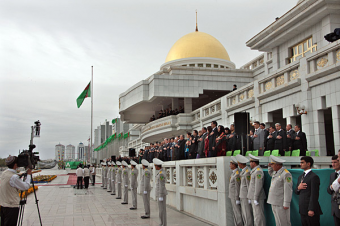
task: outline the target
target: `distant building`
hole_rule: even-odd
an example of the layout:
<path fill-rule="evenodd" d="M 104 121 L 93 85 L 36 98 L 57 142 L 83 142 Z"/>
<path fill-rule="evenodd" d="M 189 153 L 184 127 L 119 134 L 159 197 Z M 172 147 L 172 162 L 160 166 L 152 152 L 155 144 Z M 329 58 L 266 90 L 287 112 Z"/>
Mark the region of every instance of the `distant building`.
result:
<path fill-rule="evenodd" d="M 65 159 L 65 146 L 59 143 L 59 145 L 58 143 L 55 147 L 55 159 L 56 161 L 60 161 Z"/>
<path fill-rule="evenodd" d="M 70 144 L 66 146 L 65 157 L 65 159 L 70 160 L 75 159 L 75 146 Z"/>
<path fill-rule="evenodd" d="M 81 142 L 80 142 L 77 148 L 77 157 L 79 160 L 83 160 L 84 158 L 85 151 L 85 147 L 83 143 Z"/>

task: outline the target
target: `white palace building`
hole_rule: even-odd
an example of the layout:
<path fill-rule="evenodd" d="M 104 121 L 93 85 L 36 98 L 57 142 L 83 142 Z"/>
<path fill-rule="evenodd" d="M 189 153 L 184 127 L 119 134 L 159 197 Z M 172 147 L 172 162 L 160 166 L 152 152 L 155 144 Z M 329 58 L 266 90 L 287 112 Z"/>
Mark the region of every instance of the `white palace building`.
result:
<path fill-rule="evenodd" d="M 264 53 L 237 69 L 222 44 L 211 35 L 198 31 L 187 34 L 178 40 L 172 47 L 159 71 L 134 85 L 119 96 L 119 109 L 122 123 L 129 124 L 126 138 L 119 148 L 114 148 L 114 142 L 109 143 L 104 149 L 97 152 L 97 159 L 108 158 L 112 155 L 127 155 L 129 147 L 138 150 L 147 144 L 207 126 L 214 120 L 223 125 L 228 126 L 234 122 L 234 113 L 244 111 L 249 112 L 252 121 L 264 122 L 267 127 L 278 122 L 282 124 L 300 124 L 307 137 L 309 150 L 319 149 L 321 157 L 314 157 L 314 168 L 329 168 L 331 161 L 329 155 L 336 153 L 340 146 L 340 40 L 330 43 L 324 39 L 325 35 L 333 32 L 335 28 L 340 28 L 340 0 L 301 0 L 292 9 L 257 34 L 245 44 L 252 49 Z M 164 162 L 163 169 L 166 173 L 166 187 L 169 193 L 167 204 L 177 209 L 188 213 L 217 225 L 233 225 L 231 203 L 228 197 L 230 172 L 229 165 L 230 157 L 209 158 Z M 157 116 L 160 109 L 184 107 L 184 113 L 165 117 L 149 122 L 151 115 Z M 298 165 L 300 161 L 300 157 L 281 157 L 287 160 L 285 164 L 287 168 Z M 152 163 L 150 167 L 153 173 L 151 183 L 154 187 L 156 171 Z M 261 157 L 261 164 L 268 164 L 268 157 Z M 238 86 L 237 90 L 231 91 L 234 84 Z M 151 197 L 155 198 L 154 188 L 151 192 Z M 100 175 L 100 167 L 96 175 Z"/>
<path fill-rule="evenodd" d="M 252 49 L 260 51 L 264 53 L 238 69 L 237 69 L 222 44 L 211 35 L 198 31 L 187 34 L 178 40 L 170 50 L 164 63 L 157 72 L 134 85 L 119 96 L 119 111 L 123 122 L 131 124 L 130 131 L 140 135 L 130 140 L 127 148 L 143 148 L 146 143 L 157 141 L 207 126 L 214 120 L 223 125 L 228 126 L 234 122 L 234 113 L 243 111 L 250 112 L 251 122 L 256 120 L 264 123 L 268 126 L 273 125 L 278 122 L 284 125 L 289 123 L 293 125 L 300 124 L 307 137 L 309 150 L 318 149 L 323 156 L 336 152 L 340 146 L 340 40 L 330 43 L 324 39 L 324 35 L 333 32 L 335 28 L 340 28 L 340 0 L 300 0 L 297 5 L 248 41 L 246 45 Z M 159 110 L 171 107 L 175 109 L 180 106 L 184 106 L 184 113 L 159 119 L 149 122 L 151 115 L 158 116 Z M 299 115 L 296 106 L 303 107 L 306 114 Z M 232 92 L 233 83 L 237 85 L 238 89 Z"/>

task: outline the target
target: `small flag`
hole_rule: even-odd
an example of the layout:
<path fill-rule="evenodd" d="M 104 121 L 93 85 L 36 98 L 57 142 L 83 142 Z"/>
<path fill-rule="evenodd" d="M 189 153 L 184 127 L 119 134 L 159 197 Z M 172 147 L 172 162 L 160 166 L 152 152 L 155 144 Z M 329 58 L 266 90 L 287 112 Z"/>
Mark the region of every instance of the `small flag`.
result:
<path fill-rule="evenodd" d="M 77 103 L 78 109 L 81 106 L 85 98 L 90 97 L 91 97 L 90 83 L 92 82 L 89 82 L 89 83 L 84 90 L 77 99 L 76 101 Z"/>

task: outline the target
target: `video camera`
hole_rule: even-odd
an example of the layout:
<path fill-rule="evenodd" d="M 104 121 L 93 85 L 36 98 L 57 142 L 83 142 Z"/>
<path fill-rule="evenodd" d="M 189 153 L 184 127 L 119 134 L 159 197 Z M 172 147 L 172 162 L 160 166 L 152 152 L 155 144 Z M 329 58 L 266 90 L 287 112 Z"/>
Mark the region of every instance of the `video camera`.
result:
<path fill-rule="evenodd" d="M 18 158 L 17 163 L 18 167 L 23 167 L 25 168 L 30 167 L 28 168 L 34 169 L 38 161 L 40 161 L 40 160 L 39 156 L 36 155 L 40 153 L 38 152 L 33 152 L 33 150 L 36 146 L 33 144 L 34 145 L 29 145 L 29 150 L 23 150 L 18 156 Z"/>

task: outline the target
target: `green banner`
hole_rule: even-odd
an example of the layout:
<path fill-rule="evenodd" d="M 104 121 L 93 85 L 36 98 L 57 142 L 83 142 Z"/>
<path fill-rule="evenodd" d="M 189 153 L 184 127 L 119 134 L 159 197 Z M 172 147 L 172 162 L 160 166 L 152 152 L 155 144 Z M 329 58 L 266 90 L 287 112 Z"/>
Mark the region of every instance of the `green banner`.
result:
<path fill-rule="evenodd" d="M 65 163 L 65 168 L 77 169 L 77 168 L 80 163 L 84 163 L 81 161 L 70 161 Z"/>
<path fill-rule="evenodd" d="M 323 214 L 320 218 L 321 225 L 334 226 L 334 221 L 331 215 L 331 196 L 327 192 L 327 187 L 329 186 L 330 174 L 335 171 L 332 169 L 313 169 L 313 172 L 317 174 L 320 178 L 319 201 Z M 291 213 L 291 217 L 290 215 L 292 226 L 301 226 L 301 218 L 299 212 L 299 197 L 293 192 L 292 202 L 290 207 Z M 265 203 L 265 207 L 266 225 L 275 225 L 275 221 L 273 213 L 270 204 Z M 293 179 L 293 190 L 296 188 L 299 176 L 303 174 L 303 170 L 299 169 L 289 169 L 292 175 Z M 264 186 L 266 197 L 268 197 L 268 193 L 271 181 L 271 178 L 268 173 L 268 169 L 264 169 L 265 177 Z"/>

